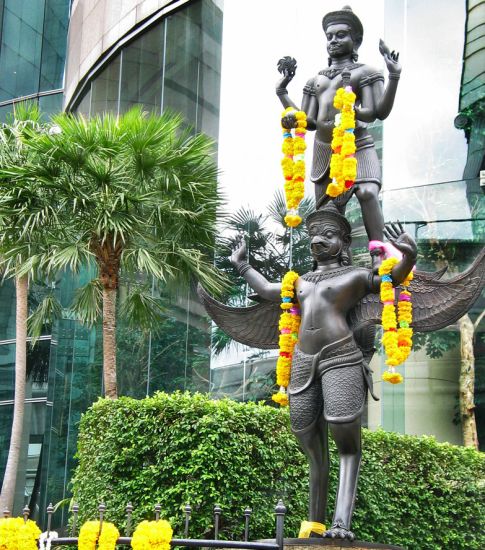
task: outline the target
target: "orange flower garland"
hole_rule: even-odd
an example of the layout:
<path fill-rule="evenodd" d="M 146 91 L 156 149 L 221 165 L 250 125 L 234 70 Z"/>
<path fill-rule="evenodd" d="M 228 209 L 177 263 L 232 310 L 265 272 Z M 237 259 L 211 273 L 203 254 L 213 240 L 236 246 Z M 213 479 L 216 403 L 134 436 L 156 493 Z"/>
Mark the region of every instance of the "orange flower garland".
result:
<path fill-rule="evenodd" d="M 330 196 L 334 198 L 345 192 L 353 186 L 357 175 L 357 160 L 355 157 L 356 148 L 354 131 L 355 127 L 355 114 L 354 107 L 356 96 L 351 87 L 338 88 L 334 98 L 334 107 L 340 111 L 335 118 L 335 127 L 333 131 L 333 137 L 331 145 L 333 153 L 330 162 L 330 177 L 332 181 L 327 187 L 326 193 Z"/>
<path fill-rule="evenodd" d="M 383 304 L 382 323 L 384 333 L 382 341 L 387 357 L 386 364 L 390 367 L 382 376 L 382 380 L 395 384 L 402 383 L 403 376 L 395 371 L 395 367 L 405 361 L 409 355 L 412 347 L 412 337 L 413 331 L 410 325 L 412 321 L 412 311 L 411 294 L 408 289 L 413 276 L 411 271 L 401 284 L 403 288 L 399 295 L 396 317 L 395 296 L 391 275 L 392 268 L 399 261 L 395 258 L 390 258 L 383 261 L 378 271 L 381 277 L 380 298 Z"/>
<path fill-rule="evenodd" d="M 279 355 L 276 370 L 276 383 L 280 387 L 278 392 L 272 396 L 273 400 L 282 406 L 288 405 L 288 398 L 286 390 L 290 380 L 291 366 L 293 351 L 298 339 L 298 334 L 300 323 L 300 311 L 297 304 L 294 300 L 294 285 L 299 276 L 296 272 L 290 271 L 283 277 L 281 295 L 282 299 L 281 308 L 283 311 L 280 317 L 279 326 L 280 333 L 279 342 Z"/>
<path fill-rule="evenodd" d="M 301 223 L 302 219 L 298 214 L 298 207 L 304 196 L 305 164 L 304 155 L 306 148 L 305 138 L 307 122 L 306 119 L 306 113 L 302 111 L 296 111 L 290 107 L 283 112 L 282 117 L 290 113 L 295 113 L 296 122 L 295 135 L 289 130 L 283 127 L 283 143 L 282 150 L 284 157 L 281 162 L 285 183 L 284 187 L 286 200 L 287 212 L 285 219 L 286 224 L 290 227 L 296 227 Z"/>

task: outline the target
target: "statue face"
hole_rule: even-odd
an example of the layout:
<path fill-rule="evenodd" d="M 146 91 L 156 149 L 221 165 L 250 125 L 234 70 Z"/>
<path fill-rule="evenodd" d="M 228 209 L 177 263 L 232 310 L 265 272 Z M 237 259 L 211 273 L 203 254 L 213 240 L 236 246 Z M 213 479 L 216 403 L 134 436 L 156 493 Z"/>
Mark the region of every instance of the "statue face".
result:
<path fill-rule="evenodd" d="M 353 53 L 354 43 L 351 33 L 351 27 L 343 22 L 338 24 L 333 24 L 328 26 L 325 32 L 327 39 L 327 50 L 330 57 L 336 59 L 349 56 Z"/>
<path fill-rule="evenodd" d="M 340 257 L 343 247 L 343 240 L 342 231 L 337 223 L 329 221 L 322 222 L 316 222 L 310 225 L 309 229 L 310 245 L 312 256 L 317 262 L 336 258 Z"/>

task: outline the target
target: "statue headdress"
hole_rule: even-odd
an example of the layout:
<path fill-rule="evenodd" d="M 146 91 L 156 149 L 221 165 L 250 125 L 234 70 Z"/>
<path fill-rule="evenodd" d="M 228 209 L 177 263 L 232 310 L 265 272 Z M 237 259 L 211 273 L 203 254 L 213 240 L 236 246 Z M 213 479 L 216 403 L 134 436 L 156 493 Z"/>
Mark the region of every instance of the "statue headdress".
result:
<path fill-rule="evenodd" d="M 313 212 L 306 217 L 306 226 L 309 233 L 312 224 L 317 222 L 322 224 L 326 221 L 332 221 L 338 225 L 342 232 L 343 247 L 341 252 L 340 261 L 342 265 L 351 265 L 351 254 L 350 250 L 351 238 L 351 227 L 348 221 L 338 210 L 332 200 L 324 206 L 324 207 Z M 312 270 L 316 270 L 316 264 L 315 263 Z"/>
<path fill-rule="evenodd" d="M 340 10 L 327 13 L 323 18 L 322 22 L 322 26 L 325 32 L 330 25 L 340 23 L 344 23 L 349 25 L 351 29 L 351 32 L 354 43 L 353 59 L 355 63 L 358 58 L 357 50 L 358 50 L 362 42 L 364 32 L 362 23 L 352 10 L 350 6 L 346 5 Z"/>

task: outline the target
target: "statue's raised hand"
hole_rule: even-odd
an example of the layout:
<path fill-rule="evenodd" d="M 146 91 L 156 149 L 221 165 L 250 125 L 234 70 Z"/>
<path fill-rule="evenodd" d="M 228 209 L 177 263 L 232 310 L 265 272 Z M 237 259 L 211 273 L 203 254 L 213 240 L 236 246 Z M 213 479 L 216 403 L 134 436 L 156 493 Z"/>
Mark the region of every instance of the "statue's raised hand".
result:
<path fill-rule="evenodd" d="M 291 81 L 296 73 L 297 63 L 295 59 L 289 56 L 285 56 L 278 61 L 277 66 L 279 72 L 283 75 L 281 79 L 277 82 L 276 87 L 277 90 L 281 89 L 285 89 Z"/>
<path fill-rule="evenodd" d="M 230 259 L 231 264 L 237 268 L 243 263 L 247 262 L 247 249 L 245 241 L 242 235 L 241 235 L 236 238 L 232 247 L 232 251 Z"/>
<path fill-rule="evenodd" d="M 381 38 L 379 44 L 379 50 L 384 59 L 385 62 L 388 69 L 389 73 L 397 75 L 401 74 L 402 67 L 399 61 L 399 53 L 390 50 L 389 48 Z"/>
<path fill-rule="evenodd" d="M 385 224 L 384 234 L 391 244 L 406 256 L 414 261 L 416 260 L 417 254 L 417 247 L 416 243 L 412 237 L 404 231 L 401 222 Z"/>

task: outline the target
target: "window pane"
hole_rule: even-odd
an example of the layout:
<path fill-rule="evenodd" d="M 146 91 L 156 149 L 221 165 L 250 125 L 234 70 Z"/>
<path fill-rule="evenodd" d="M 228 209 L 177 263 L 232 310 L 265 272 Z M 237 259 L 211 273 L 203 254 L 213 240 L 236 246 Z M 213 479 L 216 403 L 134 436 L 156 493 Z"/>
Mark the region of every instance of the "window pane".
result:
<path fill-rule="evenodd" d="M 118 55 L 97 77 L 92 83 L 91 98 L 91 107 L 90 114 L 103 113 L 109 111 L 117 113 L 118 109 L 119 80 L 120 64 L 120 55 Z"/>
<path fill-rule="evenodd" d="M 125 111 L 135 104 L 140 104 L 148 110 L 155 112 L 160 112 L 161 96 L 161 76 L 163 60 L 163 24 L 159 24 L 132 43 L 123 50 L 121 100 L 120 111 Z"/>

